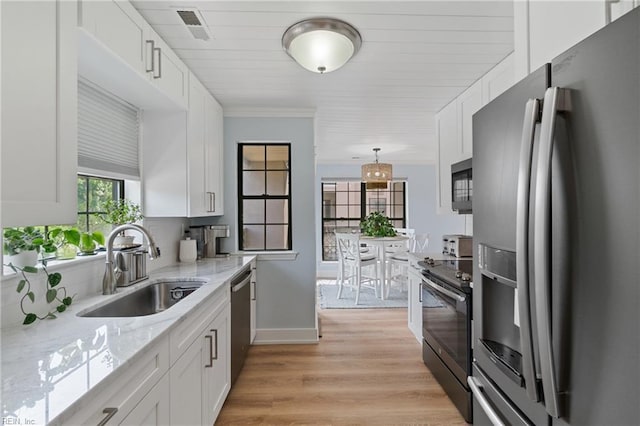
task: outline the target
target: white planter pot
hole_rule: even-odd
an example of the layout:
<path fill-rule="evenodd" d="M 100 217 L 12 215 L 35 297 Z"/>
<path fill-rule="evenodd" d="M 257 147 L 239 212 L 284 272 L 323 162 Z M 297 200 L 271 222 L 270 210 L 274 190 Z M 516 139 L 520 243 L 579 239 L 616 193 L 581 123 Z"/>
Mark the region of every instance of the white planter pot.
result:
<path fill-rule="evenodd" d="M 129 235 L 117 235 L 114 240 L 113 247 L 116 248 L 128 248 L 133 246 L 134 242 L 135 236 Z"/>
<path fill-rule="evenodd" d="M 35 250 L 21 252 L 15 255 L 9 255 L 4 257 L 4 263 L 8 264 L 11 263 L 15 266 L 22 268 L 26 266 L 36 266 L 37 262 L 37 251 Z"/>

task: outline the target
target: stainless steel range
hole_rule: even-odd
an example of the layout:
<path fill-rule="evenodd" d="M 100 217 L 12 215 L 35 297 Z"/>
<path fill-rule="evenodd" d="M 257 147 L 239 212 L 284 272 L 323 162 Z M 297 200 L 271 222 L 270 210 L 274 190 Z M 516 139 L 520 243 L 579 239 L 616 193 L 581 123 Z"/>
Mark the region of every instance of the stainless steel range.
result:
<path fill-rule="evenodd" d="M 427 258 L 417 263 L 423 268 L 422 293 L 423 336 L 423 360 L 454 403 L 467 422 L 472 423 L 472 405 L 471 392 L 467 383 L 467 377 L 471 375 L 471 365 L 472 359 L 471 348 L 472 290 L 471 286 L 472 266 L 472 258 L 465 259 L 442 256 L 437 258 Z"/>

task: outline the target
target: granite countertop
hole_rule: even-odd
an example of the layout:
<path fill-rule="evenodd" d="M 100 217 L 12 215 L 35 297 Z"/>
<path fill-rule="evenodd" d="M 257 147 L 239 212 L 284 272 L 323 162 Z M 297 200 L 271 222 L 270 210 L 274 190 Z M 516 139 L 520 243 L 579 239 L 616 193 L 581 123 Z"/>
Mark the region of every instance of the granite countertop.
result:
<path fill-rule="evenodd" d="M 47 424 L 67 410 L 64 417 L 80 408 L 84 400 L 98 394 L 103 389 L 127 371 L 127 365 L 134 362 L 143 349 L 165 337 L 173 326 L 185 319 L 189 312 L 200 305 L 234 275 L 253 260 L 256 256 L 233 256 L 220 259 L 207 259 L 190 264 L 178 264 L 162 268 L 150 274 L 149 279 L 124 289 L 118 289 L 118 294 L 113 296 L 98 295 L 85 298 L 73 304 L 65 313 L 54 320 L 39 322 L 31 326 L 17 326 L 1 330 L 2 424 Z M 180 302 L 163 312 L 148 316 L 123 318 L 96 318 L 80 317 L 76 315 L 88 308 L 105 304 L 121 294 L 143 287 L 161 278 L 181 278 L 207 280 L 206 284 Z"/>

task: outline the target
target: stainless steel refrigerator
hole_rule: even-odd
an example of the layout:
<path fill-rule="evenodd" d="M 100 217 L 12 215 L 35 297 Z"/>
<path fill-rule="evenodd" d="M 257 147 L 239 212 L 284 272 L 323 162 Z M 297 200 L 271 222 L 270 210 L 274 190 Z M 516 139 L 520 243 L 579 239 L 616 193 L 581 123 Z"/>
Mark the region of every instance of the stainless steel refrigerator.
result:
<path fill-rule="evenodd" d="M 473 375 L 467 379 L 474 395 L 474 424 L 593 425 L 640 425 L 640 253 L 640 10 L 636 9 L 584 40 L 514 86 L 473 115 L 474 204 Z"/>

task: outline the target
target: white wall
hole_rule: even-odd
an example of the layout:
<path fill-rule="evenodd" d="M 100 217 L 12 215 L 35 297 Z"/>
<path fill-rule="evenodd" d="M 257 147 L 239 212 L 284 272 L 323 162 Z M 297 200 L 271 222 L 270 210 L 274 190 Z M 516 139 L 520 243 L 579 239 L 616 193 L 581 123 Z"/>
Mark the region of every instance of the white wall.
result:
<path fill-rule="evenodd" d="M 221 241 L 222 251 L 237 252 L 237 142 L 291 142 L 291 178 L 293 251 L 300 253 L 295 260 L 259 260 L 257 274 L 257 340 L 261 335 L 282 336 L 285 341 L 288 336 L 298 335 L 310 336 L 316 332 L 315 301 L 316 236 L 313 221 L 315 216 L 314 179 L 314 118 L 224 117 L 225 213 L 221 218 L 192 219 L 192 225 L 213 224 L 229 224 L 230 237 Z"/>
<path fill-rule="evenodd" d="M 471 215 L 440 215 L 436 213 L 436 170 L 435 165 L 394 165 L 393 174 L 398 179 L 405 178 L 407 182 L 407 227 L 415 229 L 417 234 L 430 234 L 429 251 L 441 252 L 441 237 L 445 234 L 465 233 L 465 220 Z M 316 174 L 316 205 L 321 207 L 321 183 L 323 178 L 330 180 L 334 178 L 352 178 L 360 181 L 360 165 L 340 165 L 318 164 Z M 315 213 L 315 221 L 317 264 L 318 277 L 336 277 L 336 262 L 322 262 L 322 235 L 321 212 L 319 207 Z M 467 230 L 471 229 L 468 224 Z"/>

